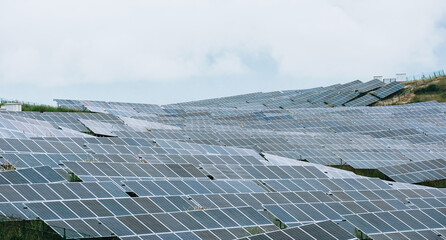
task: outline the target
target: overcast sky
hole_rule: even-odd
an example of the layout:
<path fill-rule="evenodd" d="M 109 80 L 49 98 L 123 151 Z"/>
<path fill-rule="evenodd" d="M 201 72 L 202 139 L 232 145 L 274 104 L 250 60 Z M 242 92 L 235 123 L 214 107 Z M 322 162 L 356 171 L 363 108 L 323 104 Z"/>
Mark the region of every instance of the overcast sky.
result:
<path fill-rule="evenodd" d="M 302 89 L 352 81 L 358 79 L 366 81 L 377 75 L 392 77 L 397 73 L 417 74 L 446 68 L 446 1 L 375 0 L 367 1 L 336 1 L 314 0 L 309 1 L 215 0 L 142 1 L 82 0 L 70 1 L 0 0 L 0 97 L 50 104 L 53 98 L 63 98 L 164 104 L 262 91 Z"/>

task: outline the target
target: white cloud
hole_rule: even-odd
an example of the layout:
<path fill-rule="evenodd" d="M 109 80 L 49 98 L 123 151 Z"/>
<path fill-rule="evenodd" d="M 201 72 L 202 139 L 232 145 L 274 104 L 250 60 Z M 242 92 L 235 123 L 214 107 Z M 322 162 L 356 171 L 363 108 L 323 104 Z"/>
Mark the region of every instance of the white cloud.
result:
<path fill-rule="evenodd" d="M 274 64 L 276 69 L 271 79 L 285 77 L 305 80 L 308 76 L 326 83 L 352 80 L 357 77 L 367 78 L 373 74 L 417 70 L 434 70 L 444 67 L 444 57 L 435 52 L 445 47 L 446 33 L 439 21 L 445 20 L 446 8 L 445 1 L 323 1 L 241 1 L 237 0 L 153 1 L 115 1 L 105 0 L 85 1 L 14 1 L 0 0 L 0 82 L 26 83 L 35 82 L 49 86 L 96 82 L 105 84 L 120 81 L 170 82 L 193 78 L 209 78 L 225 76 L 249 76 L 264 71 L 266 64 Z M 273 60 L 264 64 L 259 57 L 259 52 Z"/>

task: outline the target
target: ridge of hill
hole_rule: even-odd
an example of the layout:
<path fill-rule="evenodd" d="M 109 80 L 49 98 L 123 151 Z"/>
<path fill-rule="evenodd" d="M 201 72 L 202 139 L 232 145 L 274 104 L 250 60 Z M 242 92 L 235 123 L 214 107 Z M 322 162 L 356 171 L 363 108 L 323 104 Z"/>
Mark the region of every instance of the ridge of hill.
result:
<path fill-rule="evenodd" d="M 399 105 L 411 103 L 423 102 L 432 101 L 442 102 L 446 102 L 446 76 L 440 76 L 434 78 L 402 82 L 406 87 L 399 92 L 386 99 L 377 102 L 372 106 L 378 106 Z"/>

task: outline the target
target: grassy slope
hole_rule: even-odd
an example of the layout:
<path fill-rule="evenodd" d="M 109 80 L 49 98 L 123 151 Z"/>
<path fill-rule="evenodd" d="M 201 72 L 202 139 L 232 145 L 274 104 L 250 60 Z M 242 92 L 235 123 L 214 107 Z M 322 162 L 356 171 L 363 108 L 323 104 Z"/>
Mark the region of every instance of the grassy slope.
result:
<path fill-rule="evenodd" d="M 81 111 L 67 108 L 63 107 L 56 107 L 44 105 L 33 105 L 23 104 L 22 107 L 22 111 L 28 111 L 47 112 L 83 112 L 85 111 Z"/>
<path fill-rule="evenodd" d="M 396 94 L 390 98 L 380 101 L 374 104 L 375 106 L 392 105 L 398 105 L 410 103 L 423 102 L 429 101 L 446 102 L 446 76 L 440 76 L 440 77 L 423 80 L 419 80 L 404 82 L 402 83 L 407 86 L 400 92 Z"/>

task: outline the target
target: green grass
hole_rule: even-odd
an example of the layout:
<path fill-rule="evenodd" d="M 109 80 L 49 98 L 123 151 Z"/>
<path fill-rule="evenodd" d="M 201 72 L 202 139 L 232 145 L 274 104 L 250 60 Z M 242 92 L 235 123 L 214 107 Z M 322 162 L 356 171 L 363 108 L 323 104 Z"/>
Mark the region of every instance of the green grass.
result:
<path fill-rule="evenodd" d="M 446 179 L 443 179 L 439 180 L 426 180 L 422 182 L 416 184 L 420 185 L 432 187 L 439 188 L 446 188 Z"/>
<path fill-rule="evenodd" d="M 421 88 L 420 88 L 414 91 L 415 94 L 433 94 L 440 93 L 442 90 L 440 86 L 436 84 L 432 84 L 425 87 Z"/>
<path fill-rule="evenodd" d="M 392 179 L 377 169 L 356 169 L 349 165 L 330 165 L 328 166 L 332 167 L 353 172 L 358 175 L 369 177 L 378 178 L 383 179 L 381 180 L 393 181 Z"/>
<path fill-rule="evenodd" d="M 265 232 L 261 229 L 262 228 L 257 227 L 246 227 L 245 230 L 251 235 L 255 235 L 260 234 Z"/>
<path fill-rule="evenodd" d="M 56 240 L 63 239 L 47 225 L 43 221 L 39 220 L 26 220 L 8 219 L 0 221 L 0 239 L 23 240 Z"/>
<path fill-rule="evenodd" d="M 356 237 L 360 240 L 373 240 L 361 231 L 355 227 L 355 233 Z"/>
<path fill-rule="evenodd" d="M 423 87 L 419 88 L 414 91 L 415 96 L 412 100 L 411 103 L 420 102 L 431 101 L 446 102 L 446 78 L 442 78 L 438 83 L 433 83 Z"/>
<path fill-rule="evenodd" d="M 29 111 L 42 112 L 40 113 L 47 112 L 89 112 L 87 111 L 83 111 L 79 110 L 71 109 L 64 107 L 58 106 L 60 107 L 56 107 L 45 105 L 37 105 L 23 104 L 22 107 L 22 111 Z"/>
<path fill-rule="evenodd" d="M 82 182 L 82 181 L 78 176 L 71 172 L 69 174 L 69 180 L 67 181 L 72 182 Z"/>
<path fill-rule="evenodd" d="M 10 217 L 0 216 L 0 239 L 15 240 L 52 240 L 73 239 L 77 239 L 78 235 L 74 230 L 55 227 L 54 230 L 43 221 L 41 220 L 24 220 L 12 218 Z M 87 234 L 81 234 L 86 237 L 82 239 L 95 240 L 118 240 L 119 238 L 115 236 L 105 237 L 100 238 L 94 237 L 87 237 Z M 65 233 L 66 238 L 62 237 Z"/>
<path fill-rule="evenodd" d="M 283 229 L 287 228 L 287 225 L 278 219 L 279 218 L 274 217 L 274 219 L 272 221 L 274 224 L 275 225 L 281 229 Z"/>

